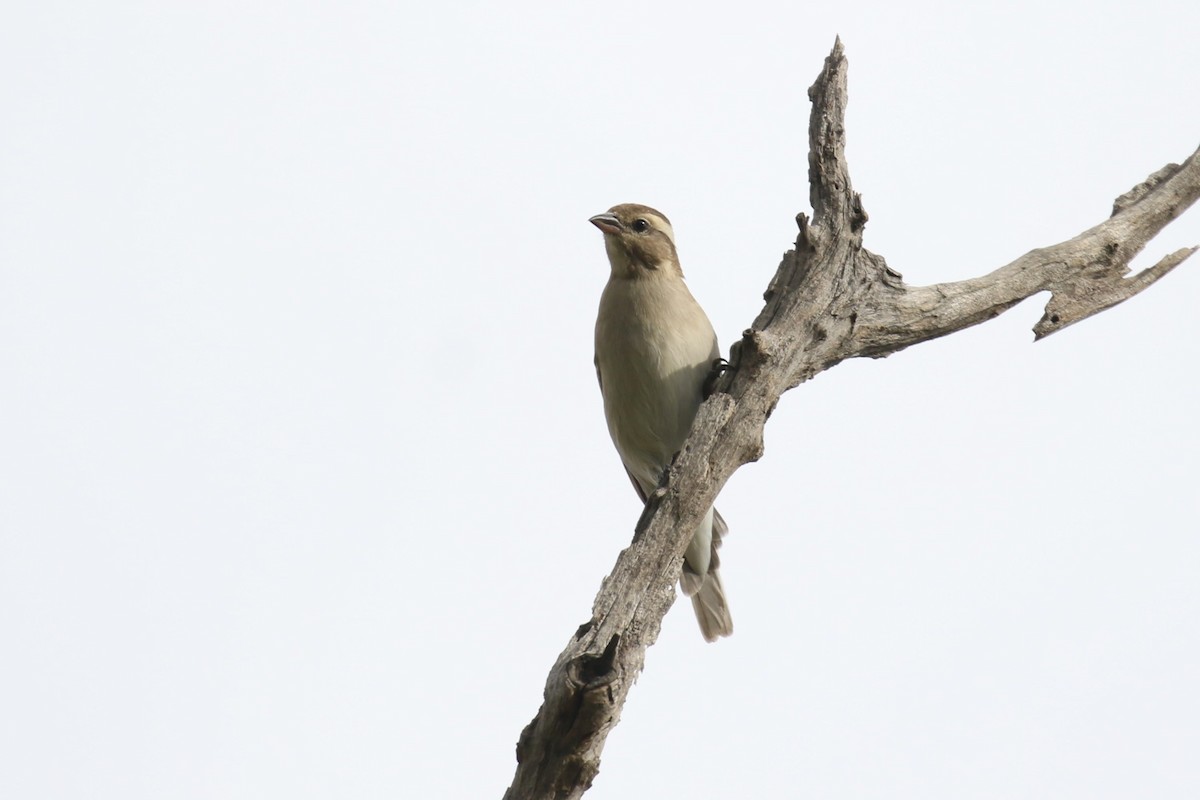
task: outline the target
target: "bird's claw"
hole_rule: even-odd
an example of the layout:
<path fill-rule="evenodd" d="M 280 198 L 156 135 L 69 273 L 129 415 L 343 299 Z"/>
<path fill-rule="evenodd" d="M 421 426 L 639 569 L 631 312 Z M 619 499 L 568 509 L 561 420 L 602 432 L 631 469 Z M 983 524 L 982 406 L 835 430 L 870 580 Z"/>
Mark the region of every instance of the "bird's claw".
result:
<path fill-rule="evenodd" d="M 714 393 L 717 383 L 720 379 L 730 367 L 730 363 L 723 358 L 717 358 L 712 362 L 709 373 L 704 382 L 702 389 L 702 395 L 705 400 Z"/>

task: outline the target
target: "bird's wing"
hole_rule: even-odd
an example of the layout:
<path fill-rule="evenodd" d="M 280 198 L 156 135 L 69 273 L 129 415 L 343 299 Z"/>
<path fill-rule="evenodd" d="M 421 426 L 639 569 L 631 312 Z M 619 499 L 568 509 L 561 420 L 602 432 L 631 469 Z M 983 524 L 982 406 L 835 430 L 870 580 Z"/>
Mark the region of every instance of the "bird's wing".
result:
<path fill-rule="evenodd" d="M 647 499 L 647 493 L 642 487 L 631 471 L 625 466 L 625 470 L 637 494 L 644 504 Z M 603 380 L 598 360 L 598 356 L 594 356 L 594 362 L 598 383 L 603 396 Z"/>

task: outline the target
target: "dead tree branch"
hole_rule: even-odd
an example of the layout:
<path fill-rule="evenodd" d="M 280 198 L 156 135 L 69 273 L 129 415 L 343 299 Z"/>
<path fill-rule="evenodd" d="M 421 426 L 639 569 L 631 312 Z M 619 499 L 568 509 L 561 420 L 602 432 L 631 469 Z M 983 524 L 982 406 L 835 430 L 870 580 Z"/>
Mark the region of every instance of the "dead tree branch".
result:
<path fill-rule="evenodd" d="M 731 352 L 731 366 L 697 416 L 689 439 L 638 521 L 634 538 L 600 588 L 590 620 L 578 628 L 548 674 L 542 707 L 522 733 L 517 747 L 518 767 L 506 800 L 565 800 L 582 796 L 597 773 L 603 746 L 673 600 L 683 552 L 692 531 L 733 472 L 763 454 L 763 427 L 783 392 L 850 357 L 881 357 L 991 319 L 1034 294 L 1049 290 L 1051 297 L 1033 332 L 1039 339 L 1119 303 L 1148 287 L 1191 255 L 1197 248 L 1179 250 L 1130 278 L 1129 262 L 1149 241 L 1200 197 L 1200 149 L 1180 165 L 1168 165 L 1116 201 L 1112 217 L 1067 241 L 1033 251 L 980 278 L 911 288 L 879 257 L 861 246 L 866 216 L 860 196 L 853 191 L 845 155 L 846 60 L 838 40 L 811 90 L 809 174 L 812 218 L 799 214 L 795 249 L 786 253 L 765 294 L 766 306 Z"/>

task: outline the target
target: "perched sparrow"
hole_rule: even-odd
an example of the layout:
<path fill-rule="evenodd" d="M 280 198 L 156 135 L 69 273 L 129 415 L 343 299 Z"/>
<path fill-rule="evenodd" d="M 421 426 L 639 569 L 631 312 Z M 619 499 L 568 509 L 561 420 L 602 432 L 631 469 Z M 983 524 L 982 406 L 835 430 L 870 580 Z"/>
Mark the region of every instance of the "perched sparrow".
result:
<path fill-rule="evenodd" d="M 595 360 L 609 433 L 642 502 L 656 488 L 665 469 L 684 444 L 702 399 L 703 385 L 720 351 L 710 322 L 685 285 L 669 220 L 653 208 L 625 203 L 589 219 L 603 234 L 612 273 L 601 297 L 595 331 Z M 711 507 L 687 546 L 681 580 L 682 591 L 690 597 L 704 638 L 709 641 L 732 634 L 732 623 L 718 569 L 717 549 L 727 528 L 721 516 Z"/>

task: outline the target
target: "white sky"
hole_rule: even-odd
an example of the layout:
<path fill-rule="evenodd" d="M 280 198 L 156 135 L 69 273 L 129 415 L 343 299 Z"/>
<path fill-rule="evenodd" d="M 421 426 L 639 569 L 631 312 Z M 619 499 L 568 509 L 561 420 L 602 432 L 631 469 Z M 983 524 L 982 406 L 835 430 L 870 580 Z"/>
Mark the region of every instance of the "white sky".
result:
<path fill-rule="evenodd" d="M 959 3 L 607 3 L 15 3 L 0 34 L 0 797 L 13 798 L 499 798 L 513 774 L 515 739 L 538 707 L 545 677 L 628 538 L 640 510 L 607 436 L 591 361 L 592 317 L 607 271 L 600 235 L 586 219 L 620 201 L 649 203 L 671 216 L 690 283 L 727 346 L 752 319 L 806 200 L 806 93 L 838 33 L 850 57 L 849 160 L 871 218 L 865 239 L 914 285 L 975 276 L 1103 220 L 1116 196 L 1200 144 L 1200 8 L 1194 2 L 1010 2 L 983 12 Z M 588 797 L 1101 798 L 1200 797 L 1200 431 L 1199 261 L 1191 261 L 1137 299 L 1031 346 L 1042 297 L 987 325 L 877 361 L 845 363 L 786 396 L 768 426 L 766 457 L 736 474 L 718 504 L 732 528 L 722 558 L 737 634 L 706 646 L 685 604 L 670 612 Z M 1200 208 L 1154 241 L 1140 263 L 1200 240 Z"/>

